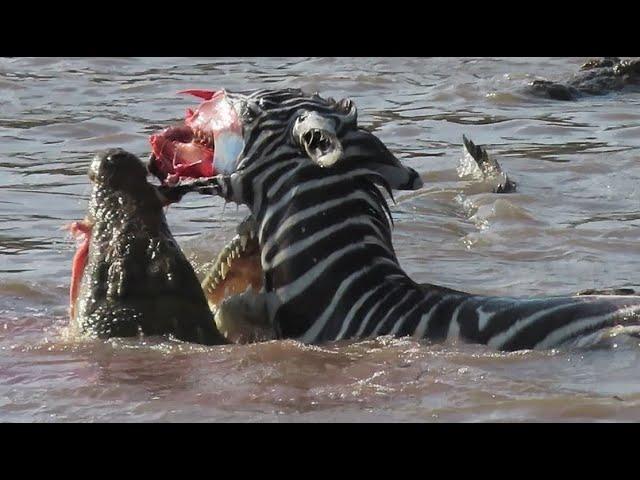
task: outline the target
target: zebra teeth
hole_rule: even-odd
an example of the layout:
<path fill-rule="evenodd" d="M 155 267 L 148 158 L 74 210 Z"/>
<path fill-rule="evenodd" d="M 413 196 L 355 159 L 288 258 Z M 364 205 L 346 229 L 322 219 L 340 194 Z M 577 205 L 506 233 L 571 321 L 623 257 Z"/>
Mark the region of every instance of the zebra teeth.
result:
<path fill-rule="evenodd" d="M 240 241 L 241 247 L 243 251 L 247 249 L 246 248 L 249 238 L 245 235 L 241 235 L 240 237 Z"/>

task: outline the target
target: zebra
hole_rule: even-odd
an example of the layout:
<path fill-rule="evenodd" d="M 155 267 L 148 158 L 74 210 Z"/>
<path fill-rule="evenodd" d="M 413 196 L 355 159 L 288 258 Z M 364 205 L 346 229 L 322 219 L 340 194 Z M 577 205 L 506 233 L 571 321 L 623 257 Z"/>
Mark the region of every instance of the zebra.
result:
<path fill-rule="evenodd" d="M 243 147 L 235 159 L 224 161 L 212 177 L 189 179 L 161 187 L 168 201 L 177 201 L 190 191 L 219 196 L 228 202 L 246 205 L 252 213 L 244 228 L 257 244 L 263 284 L 259 290 L 250 288 L 225 300 L 215 314 L 218 325 L 237 321 L 269 333 L 263 338 L 293 339 L 312 344 L 343 340 L 355 340 L 388 335 L 399 337 L 408 336 L 435 341 L 456 341 L 484 344 L 501 351 L 556 348 L 617 326 L 634 329 L 640 324 L 640 297 L 628 292 L 589 292 L 575 295 L 526 298 L 477 295 L 432 284 L 421 284 L 412 280 L 400 266 L 392 242 L 393 219 L 383 190 L 393 199 L 393 190 L 417 190 L 424 184 L 416 171 L 402 164 L 375 134 L 358 125 L 356 105 L 349 99 L 337 101 L 293 88 L 245 93 L 217 92 L 215 100 L 232 106 L 242 126 Z M 156 173 L 163 168 L 161 159 L 151 157 Z M 223 146 L 209 142 L 216 151 Z"/>

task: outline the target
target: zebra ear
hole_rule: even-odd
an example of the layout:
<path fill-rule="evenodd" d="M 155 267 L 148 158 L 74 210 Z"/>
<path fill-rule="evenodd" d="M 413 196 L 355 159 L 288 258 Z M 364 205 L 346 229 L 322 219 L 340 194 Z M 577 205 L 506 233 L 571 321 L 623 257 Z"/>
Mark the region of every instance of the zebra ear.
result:
<path fill-rule="evenodd" d="M 363 129 L 358 129 L 349 132 L 343 141 L 345 148 L 343 156 L 345 164 L 349 164 L 350 168 L 366 168 L 376 173 L 394 190 L 417 190 L 423 186 L 423 181 L 415 170 L 402 164 L 388 149 L 375 135 Z"/>

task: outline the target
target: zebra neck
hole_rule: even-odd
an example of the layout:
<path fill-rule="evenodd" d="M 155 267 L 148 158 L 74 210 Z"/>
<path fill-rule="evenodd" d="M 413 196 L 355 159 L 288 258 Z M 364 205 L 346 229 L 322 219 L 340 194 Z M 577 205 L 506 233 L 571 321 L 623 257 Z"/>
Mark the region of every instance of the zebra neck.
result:
<path fill-rule="evenodd" d="M 379 256 L 364 262 L 338 265 L 316 282 L 308 295 L 290 299 L 282 298 L 279 322 L 281 327 L 289 327 L 281 333 L 297 338 L 307 343 L 365 337 L 369 335 L 377 335 L 393 317 L 398 299 L 419 298 L 424 296 L 422 289 L 405 274 L 395 260 L 384 256 Z M 354 260 L 360 252 L 355 248 L 353 255 L 345 255 L 345 259 Z M 330 255 L 326 260 L 331 261 Z"/>
<path fill-rule="evenodd" d="M 389 238 L 390 234 L 384 219 L 370 214 L 367 210 L 370 204 L 367 200 L 355 197 L 344 201 L 330 199 L 323 203 L 335 202 L 335 206 L 313 205 L 298 208 L 294 201 L 288 204 L 291 209 L 277 218 L 277 222 L 270 222 L 278 214 L 266 215 L 258 225 L 265 290 L 275 298 L 277 306 L 272 318 L 283 336 L 296 338 L 303 335 L 323 337 L 329 330 L 334 337 L 344 324 L 343 319 L 353 319 L 356 325 L 360 313 L 353 308 L 355 302 L 373 288 L 395 286 L 397 282 L 409 286 L 413 284 L 398 264 Z"/>
<path fill-rule="evenodd" d="M 393 300 L 407 296 L 415 298 L 421 295 L 421 290 L 406 274 L 399 265 L 392 245 L 391 228 L 385 208 L 385 200 L 377 186 L 370 182 L 364 172 L 358 175 L 333 169 L 321 169 L 295 165 L 276 181 L 267 182 L 252 205 L 260 246 L 265 291 L 271 298 L 270 316 L 281 336 L 289 338 L 302 338 L 309 343 L 327 339 L 348 338 L 358 333 L 377 331 L 377 316 L 367 317 L 368 310 L 379 297 L 370 295 L 374 291 L 384 295 L 391 290 L 390 302 L 380 306 L 382 312 Z"/>

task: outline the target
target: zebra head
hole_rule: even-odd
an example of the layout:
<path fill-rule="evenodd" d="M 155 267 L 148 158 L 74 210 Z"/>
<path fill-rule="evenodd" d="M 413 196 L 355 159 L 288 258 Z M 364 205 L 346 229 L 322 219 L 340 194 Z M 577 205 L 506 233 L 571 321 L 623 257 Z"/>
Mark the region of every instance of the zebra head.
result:
<path fill-rule="evenodd" d="M 217 175 L 230 175 L 245 169 L 253 169 L 294 158 L 321 168 L 370 169 L 373 178 L 393 189 L 412 190 L 422 187 L 422 181 L 414 170 L 403 165 L 374 134 L 358 126 L 356 105 L 349 99 L 337 101 L 331 98 L 326 99 L 317 94 L 308 95 L 297 89 L 262 90 L 247 94 L 234 93 L 223 90 L 218 91 L 190 90 L 183 92 L 200 97 L 204 101 L 194 110 L 189 109 L 184 123 L 151 136 L 152 155 L 150 165 L 150 171 L 166 183 L 173 184 L 182 179 L 210 177 Z"/>
<path fill-rule="evenodd" d="M 218 195 L 229 201 L 248 206 L 253 215 L 239 227 L 238 234 L 220 253 L 203 285 L 219 329 L 229 339 L 279 336 L 299 336 L 318 318 L 326 319 L 339 313 L 323 313 L 346 280 L 343 276 L 371 266 L 373 277 L 402 274 L 391 243 L 388 204 L 378 188 L 414 190 L 423 186 L 417 171 L 403 165 L 374 134 L 358 126 L 356 105 L 349 98 L 338 101 L 315 94 L 308 95 L 299 90 L 282 90 L 263 90 L 247 94 L 226 92 L 188 91 L 204 100 L 196 110 L 188 110 L 184 124 L 169 128 L 151 138 L 153 152 L 149 169 L 163 181 L 168 203 L 191 191 Z M 265 318 L 270 319 L 266 326 L 259 321 Z"/>

